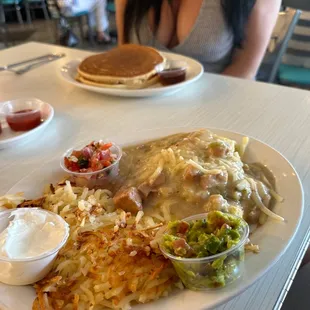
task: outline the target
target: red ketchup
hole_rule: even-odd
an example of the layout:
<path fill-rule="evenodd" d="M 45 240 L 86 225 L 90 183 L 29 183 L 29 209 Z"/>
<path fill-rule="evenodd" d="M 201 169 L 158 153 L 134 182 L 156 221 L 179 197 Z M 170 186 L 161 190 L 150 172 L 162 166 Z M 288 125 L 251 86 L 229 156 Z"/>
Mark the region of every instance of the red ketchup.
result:
<path fill-rule="evenodd" d="M 40 110 L 24 109 L 26 110 L 22 110 L 15 112 L 10 113 L 6 116 L 6 120 L 8 124 L 13 131 L 25 131 L 30 130 L 40 125 L 41 121 L 41 114 Z"/>

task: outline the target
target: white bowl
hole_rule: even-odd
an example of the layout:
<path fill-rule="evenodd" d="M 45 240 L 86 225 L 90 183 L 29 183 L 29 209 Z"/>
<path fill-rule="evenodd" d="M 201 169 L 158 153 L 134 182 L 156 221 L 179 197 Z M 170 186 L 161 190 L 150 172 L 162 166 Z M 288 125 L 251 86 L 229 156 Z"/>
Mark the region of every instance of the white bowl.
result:
<path fill-rule="evenodd" d="M 35 209 L 41 212 L 46 212 L 56 217 L 59 222 L 63 223 L 65 230 L 65 234 L 63 239 L 60 244 L 57 245 L 57 247 L 45 253 L 35 257 L 31 258 L 20 259 L 16 259 L 0 256 L 0 282 L 11 285 L 26 285 L 34 283 L 40 280 L 46 276 L 51 269 L 54 261 L 59 251 L 66 242 L 68 238 L 69 234 L 69 227 L 67 223 L 58 215 L 54 213 L 41 209 L 31 208 L 33 210 Z M 24 212 L 25 208 L 21 208 L 19 209 L 12 209 L 5 211 L 0 211 L 0 232 L 6 229 L 10 221 L 11 212 L 21 210 Z"/>
<path fill-rule="evenodd" d="M 54 110 L 52 106 L 45 102 L 39 99 L 35 98 L 22 98 L 20 99 L 11 100 L 4 102 L 0 102 L 0 121 L 2 128 L 2 133 L 0 133 L 0 150 L 6 148 L 16 146 L 27 141 L 30 141 L 40 136 L 40 134 L 49 124 L 52 120 L 54 116 Z M 2 108 L 9 104 L 13 104 L 21 109 L 28 108 L 35 106 L 40 109 L 41 115 L 41 124 L 33 129 L 26 131 L 12 131 L 5 120 L 5 114 Z"/>

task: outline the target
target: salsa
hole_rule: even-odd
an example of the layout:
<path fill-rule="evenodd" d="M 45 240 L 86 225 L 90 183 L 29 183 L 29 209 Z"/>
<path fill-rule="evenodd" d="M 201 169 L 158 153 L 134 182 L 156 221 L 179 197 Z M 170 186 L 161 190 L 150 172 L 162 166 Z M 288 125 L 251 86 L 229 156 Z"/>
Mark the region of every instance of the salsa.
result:
<path fill-rule="evenodd" d="M 8 124 L 13 131 L 27 131 L 32 129 L 40 125 L 41 123 L 41 114 L 40 110 L 25 109 L 19 111 L 13 112 L 9 114 L 6 116 L 6 120 Z"/>
<path fill-rule="evenodd" d="M 115 161 L 117 156 L 111 152 L 112 143 L 105 143 L 101 141 L 97 142 L 93 141 L 80 150 L 73 150 L 70 156 L 64 157 L 64 164 L 67 169 L 73 172 L 83 173 L 87 173 L 99 171 L 112 165 Z"/>
<path fill-rule="evenodd" d="M 232 281 L 238 273 L 239 263 L 243 260 L 244 252 L 244 247 L 237 248 L 234 252 L 233 247 L 239 244 L 245 232 L 245 223 L 242 219 L 230 214 L 217 211 L 210 211 L 205 218 L 189 222 L 179 220 L 168 223 L 168 233 L 163 236 L 162 248 L 168 253 L 178 258 L 185 258 L 185 260 L 175 260 L 173 264 L 180 277 L 186 286 L 191 289 L 199 289 L 221 287 Z M 186 263 L 186 259 L 209 258 L 209 259 L 198 261 L 198 263 L 192 264 Z M 221 255 L 216 255 L 222 253 L 230 249 L 233 249 L 231 253 Z M 211 257 L 215 255 L 218 256 L 213 261 Z"/>

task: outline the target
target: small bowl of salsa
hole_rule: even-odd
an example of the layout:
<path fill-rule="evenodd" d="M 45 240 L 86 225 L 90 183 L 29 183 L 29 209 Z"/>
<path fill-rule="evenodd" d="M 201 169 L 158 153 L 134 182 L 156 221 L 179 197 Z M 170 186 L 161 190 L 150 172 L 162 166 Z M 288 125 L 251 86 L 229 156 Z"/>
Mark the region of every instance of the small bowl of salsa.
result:
<path fill-rule="evenodd" d="M 75 147 L 77 148 L 71 148 L 65 152 L 61 159 L 60 165 L 64 171 L 70 174 L 70 181 L 78 186 L 92 188 L 105 186 L 109 182 L 113 180 L 118 175 L 119 169 L 119 162 L 122 156 L 122 149 L 113 142 L 105 140 L 101 140 L 97 141 L 93 141 L 86 145 Z"/>
<path fill-rule="evenodd" d="M 241 276 L 244 268 L 244 259 L 245 253 L 244 246 L 248 239 L 249 231 L 249 226 L 243 219 L 231 214 L 218 211 L 210 211 L 209 213 L 196 215 L 182 220 L 173 221 L 169 223 L 167 229 L 162 237 L 160 248 L 164 255 L 170 259 L 176 271 L 183 283 L 188 289 L 195 290 L 205 290 L 223 287 L 233 282 Z"/>
<path fill-rule="evenodd" d="M 39 100 L 34 98 L 32 99 L 20 99 L 8 101 L 4 103 L 1 109 L 1 113 L 4 117 L 10 128 L 14 131 L 28 131 L 37 127 L 41 124 L 42 120 L 41 119 L 41 110 L 42 102 Z"/>

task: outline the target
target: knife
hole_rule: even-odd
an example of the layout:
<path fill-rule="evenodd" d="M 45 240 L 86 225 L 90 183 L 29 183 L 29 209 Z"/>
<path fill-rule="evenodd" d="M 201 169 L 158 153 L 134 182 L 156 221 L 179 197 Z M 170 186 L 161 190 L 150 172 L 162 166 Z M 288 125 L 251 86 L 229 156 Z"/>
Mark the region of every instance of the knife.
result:
<path fill-rule="evenodd" d="M 52 54 L 49 54 L 34 58 L 30 59 L 20 62 L 11 64 L 4 66 L 0 66 L 0 71 L 4 71 L 17 67 L 30 63 L 34 62 L 38 62 L 46 59 L 47 60 L 51 58 L 54 59 L 60 58 L 65 56 L 65 54 L 61 53 L 56 53 Z"/>

